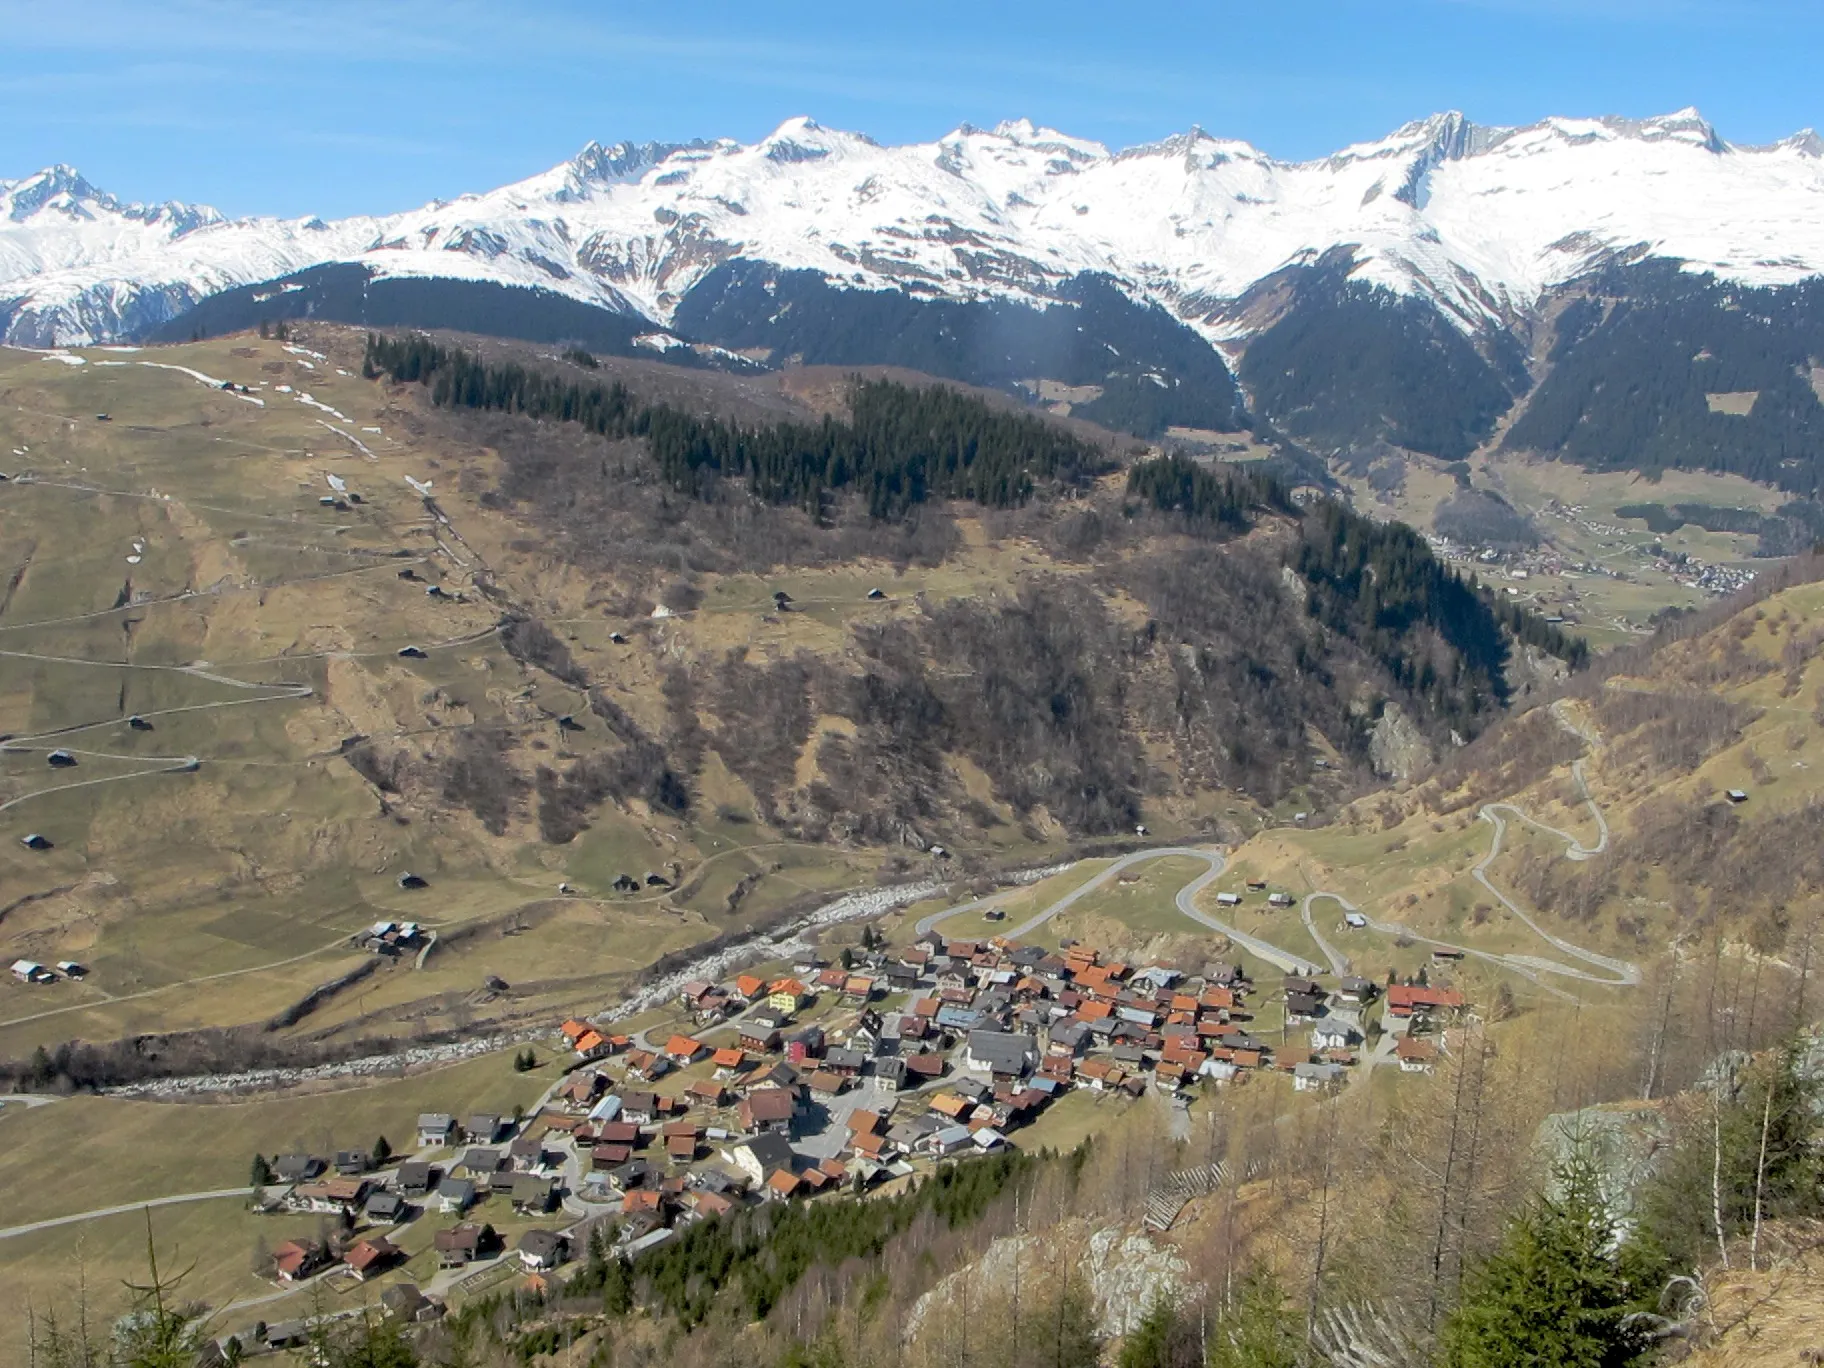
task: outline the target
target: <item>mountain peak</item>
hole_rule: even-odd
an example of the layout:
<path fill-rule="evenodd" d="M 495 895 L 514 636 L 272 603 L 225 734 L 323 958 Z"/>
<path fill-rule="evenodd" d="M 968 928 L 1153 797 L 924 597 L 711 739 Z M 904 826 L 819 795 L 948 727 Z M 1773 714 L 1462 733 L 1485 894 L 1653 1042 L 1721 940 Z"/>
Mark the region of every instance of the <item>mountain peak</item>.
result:
<path fill-rule="evenodd" d="M 99 216 L 117 216 L 150 224 L 169 224 L 173 237 L 205 225 L 223 221 L 223 216 L 211 207 L 171 201 L 159 204 L 122 204 L 115 196 L 89 183 L 76 168 L 60 162 L 14 182 L 0 182 L 0 208 L 9 221 L 21 224 L 47 210 L 77 220 L 92 220 Z"/>

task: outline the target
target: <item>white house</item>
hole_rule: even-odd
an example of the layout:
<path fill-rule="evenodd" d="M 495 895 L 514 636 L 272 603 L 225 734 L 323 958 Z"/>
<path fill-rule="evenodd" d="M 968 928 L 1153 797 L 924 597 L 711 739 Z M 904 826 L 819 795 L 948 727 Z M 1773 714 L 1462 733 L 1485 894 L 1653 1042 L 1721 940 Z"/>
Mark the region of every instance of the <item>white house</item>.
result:
<path fill-rule="evenodd" d="M 1331 1019 L 1323 1022 L 1314 1027 L 1311 1037 L 1312 1049 L 1346 1049 L 1355 1043 L 1358 1034 L 1348 1025 L 1338 1020 Z"/>
<path fill-rule="evenodd" d="M 54 981 L 56 975 L 37 962 L 24 959 L 13 961 L 11 968 L 12 972 L 19 981 L 29 983 L 38 983 Z"/>

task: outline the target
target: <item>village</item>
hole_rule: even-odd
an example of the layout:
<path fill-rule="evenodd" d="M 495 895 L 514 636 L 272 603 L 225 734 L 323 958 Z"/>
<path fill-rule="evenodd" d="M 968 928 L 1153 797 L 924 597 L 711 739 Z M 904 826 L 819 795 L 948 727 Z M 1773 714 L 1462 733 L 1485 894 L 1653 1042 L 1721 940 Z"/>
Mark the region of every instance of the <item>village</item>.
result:
<path fill-rule="evenodd" d="M 315 1233 L 276 1244 L 267 1273 L 280 1288 L 320 1278 L 358 1285 L 407 1263 L 396 1232 L 428 1212 L 435 1222 L 428 1284 L 395 1281 L 382 1292 L 387 1311 L 409 1319 L 439 1315 L 447 1293 L 518 1274 L 543 1291 L 553 1270 L 591 1248 L 631 1259 L 672 1239 L 682 1227 L 751 1204 L 870 1192 L 950 1162 L 1002 1150 L 1071 1091 L 1187 1107 L 1198 1092 L 1278 1077 L 1299 1092 L 1331 1092 L 1380 1062 L 1411 1074 L 1431 1072 L 1466 996 L 1422 970 L 1409 982 L 1296 975 L 1258 984 L 1236 963 L 1130 965 L 1069 941 L 1054 950 L 1004 939 L 955 940 L 934 928 L 903 947 L 887 947 L 870 927 L 859 948 L 845 947 L 837 964 L 811 952 L 772 973 L 684 983 L 661 1024 L 629 1031 L 583 1019 L 564 1020 L 550 1042 L 565 1062 L 564 1074 L 524 1116 L 420 1114 L 409 1158 L 361 1150 L 256 1160 L 259 1204 L 277 1218 L 316 1217 Z M 262 1327 L 257 1347 L 280 1348 L 304 1333 L 302 1323 Z"/>

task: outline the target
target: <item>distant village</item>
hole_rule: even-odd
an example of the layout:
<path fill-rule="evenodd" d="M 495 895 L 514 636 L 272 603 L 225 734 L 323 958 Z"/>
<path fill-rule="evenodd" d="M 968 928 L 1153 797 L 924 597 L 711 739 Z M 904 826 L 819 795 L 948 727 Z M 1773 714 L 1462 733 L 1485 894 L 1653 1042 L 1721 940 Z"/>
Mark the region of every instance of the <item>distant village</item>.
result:
<path fill-rule="evenodd" d="M 675 1002 L 675 1027 L 628 1032 L 578 1018 L 562 1022 L 551 1042 L 568 1063 L 563 1077 L 525 1118 L 429 1113 L 417 1117 L 412 1158 L 360 1152 L 276 1156 L 259 1200 L 278 1217 L 318 1216 L 319 1235 L 288 1239 L 273 1250 L 270 1277 L 281 1286 L 320 1276 L 367 1280 L 405 1260 L 386 1232 L 429 1211 L 451 1222 L 434 1231 L 435 1276 L 427 1288 L 402 1283 L 386 1288 L 387 1308 L 406 1317 L 437 1315 L 444 1293 L 476 1268 L 521 1270 L 536 1283 L 590 1245 L 632 1258 L 671 1239 L 681 1227 L 752 1204 L 861 1192 L 948 1161 L 1001 1150 L 1072 1089 L 1136 1099 L 1151 1091 L 1181 1106 L 1202 1090 L 1278 1075 L 1302 1093 L 1339 1089 L 1366 1060 L 1429 1073 L 1438 1057 L 1447 1024 L 1467 1009 L 1463 992 L 1418 974 L 1412 983 L 1343 976 L 1331 987 L 1303 975 L 1258 985 L 1236 963 L 1205 964 L 1200 972 L 1120 962 L 1077 943 L 1054 950 L 1007 941 L 950 939 L 934 929 L 901 949 L 867 943 L 835 965 L 809 954 L 781 974 L 684 983 Z M 275 1326 L 257 1347 L 282 1347 L 298 1326 Z M 1266 1007 L 1284 1024 L 1255 1035 Z M 496 1225 L 527 1224 L 510 1242 Z"/>

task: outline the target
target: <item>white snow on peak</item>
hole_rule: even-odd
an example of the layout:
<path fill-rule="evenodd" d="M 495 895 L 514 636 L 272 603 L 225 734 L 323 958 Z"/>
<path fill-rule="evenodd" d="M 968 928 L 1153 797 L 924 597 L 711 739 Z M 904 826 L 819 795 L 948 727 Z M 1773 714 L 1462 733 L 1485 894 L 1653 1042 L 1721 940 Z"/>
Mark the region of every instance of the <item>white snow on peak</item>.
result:
<path fill-rule="evenodd" d="M 1237 335 L 1231 303 L 1274 272 L 1342 249 L 1359 280 L 1434 299 L 1466 329 L 1526 313 L 1549 288 L 1613 259 L 1653 253 L 1748 283 L 1787 283 L 1824 270 L 1824 143 L 1809 130 L 1763 148 L 1731 145 L 1692 109 L 1649 119 L 1554 117 L 1524 128 L 1484 128 L 1453 110 L 1313 161 L 1291 164 L 1198 128 L 1122 152 L 1018 118 L 985 130 L 966 125 L 931 142 L 892 146 L 795 116 L 756 142 L 588 143 L 572 158 L 518 183 L 385 217 L 227 220 L 205 207 L 123 205 L 63 166 L 0 185 L 0 311 L 7 341 L 38 346 L 95 342 L 159 323 L 209 294 L 327 263 L 356 262 L 382 275 L 452 277 L 545 289 L 669 326 L 681 298 L 719 264 L 740 257 L 816 272 L 843 286 L 1043 302 L 1077 272 L 1104 272 L 1134 296 L 1156 300 L 1216 340 Z"/>

